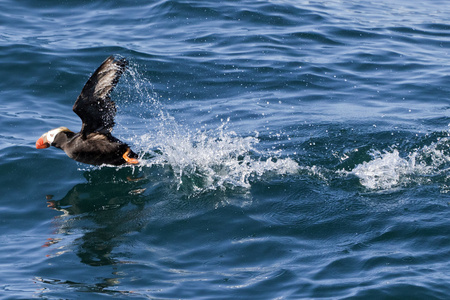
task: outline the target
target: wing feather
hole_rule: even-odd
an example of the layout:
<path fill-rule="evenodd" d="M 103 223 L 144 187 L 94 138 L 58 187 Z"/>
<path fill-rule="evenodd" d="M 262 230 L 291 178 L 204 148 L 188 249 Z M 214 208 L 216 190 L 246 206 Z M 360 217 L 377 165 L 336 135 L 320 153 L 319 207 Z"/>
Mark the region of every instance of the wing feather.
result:
<path fill-rule="evenodd" d="M 107 133 L 111 132 L 115 124 L 114 119 L 116 112 L 116 108 L 115 103 L 111 100 L 110 95 L 126 68 L 128 63 L 126 59 L 122 58 L 119 59 L 111 56 L 104 61 L 92 75 L 86 83 L 76 101 L 73 107 L 73 111 L 79 116 L 82 121 L 82 125 L 81 134 L 85 137 L 90 133 L 94 132 Z"/>

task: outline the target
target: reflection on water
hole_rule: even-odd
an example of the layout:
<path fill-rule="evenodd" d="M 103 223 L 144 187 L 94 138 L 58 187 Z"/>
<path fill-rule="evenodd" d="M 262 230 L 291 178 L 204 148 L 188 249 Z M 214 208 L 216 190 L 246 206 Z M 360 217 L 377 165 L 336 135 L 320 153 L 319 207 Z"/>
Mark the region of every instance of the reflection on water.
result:
<path fill-rule="evenodd" d="M 212 191 L 201 198 L 191 199 L 192 183 L 187 181 L 180 189 L 171 168 L 159 165 L 154 167 L 132 168 L 103 168 L 86 170 L 83 174 L 86 181 L 76 184 L 60 199 L 50 195 L 47 196 L 48 207 L 57 213 L 50 222 L 53 228 L 51 236 L 47 236 L 44 245 L 48 259 L 48 264 L 34 279 L 37 284 L 53 291 L 64 291 L 68 288 L 83 292 L 87 291 L 111 295 L 123 295 L 132 294 L 136 296 L 137 292 L 124 289 L 116 290 L 120 286 L 131 280 L 129 270 L 142 265 L 141 257 L 136 255 L 137 250 L 150 255 L 155 252 L 160 253 L 161 249 L 142 240 L 141 232 L 147 232 L 145 240 L 149 238 L 148 232 L 155 230 L 157 239 L 168 238 L 157 229 L 169 227 L 181 220 L 203 215 L 205 211 L 211 211 L 222 205 L 244 206 L 252 202 L 247 192 L 243 193 L 239 190 Z M 88 267 L 90 271 L 79 273 L 79 262 Z M 145 249 L 136 250 L 135 245 L 148 245 L 153 250 Z M 140 236 L 139 240 L 135 240 L 134 236 Z M 231 192 L 234 196 L 228 199 Z M 99 277 L 94 276 L 101 273 Z"/>
<path fill-rule="evenodd" d="M 115 286 L 120 283 L 118 278 L 103 278 L 102 282 L 96 283 L 88 284 L 67 280 L 48 279 L 40 277 L 36 277 L 35 280 L 42 283 L 57 286 L 61 286 L 63 289 L 68 287 L 72 289 L 76 289 L 81 292 L 89 292 L 105 294 L 112 295 L 129 295 L 134 293 L 129 291 L 113 290 L 108 288 Z"/>
<path fill-rule="evenodd" d="M 84 173 L 88 182 L 76 184 L 61 200 L 48 199 L 48 206 L 52 209 L 62 212 L 64 214 L 54 217 L 53 224 L 56 228 L 55 233 L 59 237 L 50 237 L 44 246 L 50 247 L 54 246 L 58 249 L 56 255 L 59 255 L 67 251 L 66 247 L 77 246 L 76 253 L 83 263 L 93 266 L 112 265 L 120 262 L 111 253 L 123 240 L 123 236 L 131 232 L 138 231 L 147 224 L 146 220 L 150 209 L 144 207 L 145 200 L 144 195 L 146 189 L 144 185 L 149 181 L 132 173 L 132 170 L 122 169 L 118 171 L 105 169 L 93 170 Z M 73 235 L 80 236 L 66 246 L 61 246 L 66 238 Z"/>

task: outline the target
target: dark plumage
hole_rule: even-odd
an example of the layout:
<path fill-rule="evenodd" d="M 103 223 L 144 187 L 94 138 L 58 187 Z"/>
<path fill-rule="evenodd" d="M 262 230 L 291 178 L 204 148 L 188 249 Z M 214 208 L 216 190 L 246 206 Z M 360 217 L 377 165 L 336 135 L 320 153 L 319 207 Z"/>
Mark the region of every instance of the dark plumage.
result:
<path fill-rule="evenodd" d="M 107 164 L 116 165 L 120 165 L 125 163 L 138 164 L 137 154 L 132 151 L 127 144 L 122 142 L 110 134 L 115 123 L 114 119 L 116 112 L 115 103 L 111 100 L 110 95 L 127 66 L 127 62 L 125 58 L 119 59 L 109 56 L 92 75 L 84 86 L 73 107 L 73 111 L 79 116 L 82 121 L 82 127 L 79 133 L 75 133 L 64 127 L 56 128 L 42 135 L 36 142 L 36 148 L 40 149 L 52 146 L 62 149 L 71 158 L 80 162 L 95 165 Z"/>

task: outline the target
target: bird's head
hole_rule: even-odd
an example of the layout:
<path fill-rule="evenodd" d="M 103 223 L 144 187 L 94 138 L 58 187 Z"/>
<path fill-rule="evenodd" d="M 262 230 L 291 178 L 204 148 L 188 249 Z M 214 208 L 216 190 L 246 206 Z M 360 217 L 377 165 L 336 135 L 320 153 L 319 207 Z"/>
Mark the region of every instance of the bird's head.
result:
<path fill-rule="evenodd" d="M 54 129 L 47 132 L 42 135 L 36 142 L 36 149 L 42 149 L 47 148 L 51 146 L 57 134 L 61 132 L 71 132 L 68 128 L 64 127 L 61 127 Z"/>

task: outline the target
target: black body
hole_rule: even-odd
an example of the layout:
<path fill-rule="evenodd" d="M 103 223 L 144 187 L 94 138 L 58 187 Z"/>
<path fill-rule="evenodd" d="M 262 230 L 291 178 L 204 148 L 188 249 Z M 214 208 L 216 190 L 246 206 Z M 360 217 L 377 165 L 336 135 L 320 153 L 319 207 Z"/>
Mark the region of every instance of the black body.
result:
<path fill-rule="evenodd" d="M 126 163 L 126 162 L 122 155 L 129 149 L 129 146 L 111 135 L 112 134 L 91 133 L 84 138 L 81 133 L 75 133 L 68 131 L 62 131 L 55 136 L 52 146 L 62 149 L 71 158 L 79 162 L 95 165 L 109 164 L 110 165 L 121 165 Z M 128 157 L 133 158 L 138 158 L 137 154 L 130 150 Z"/>

